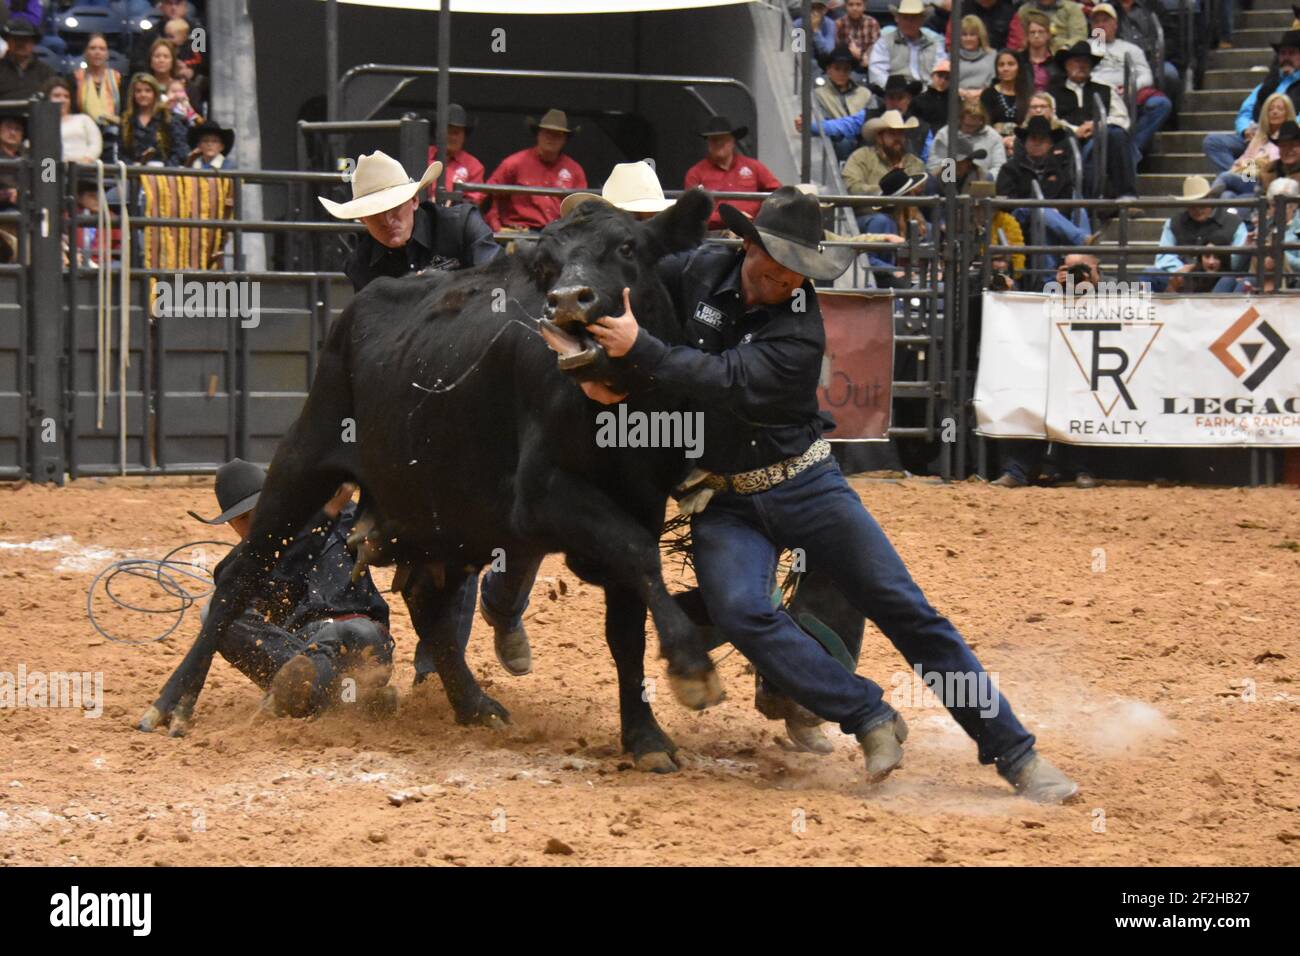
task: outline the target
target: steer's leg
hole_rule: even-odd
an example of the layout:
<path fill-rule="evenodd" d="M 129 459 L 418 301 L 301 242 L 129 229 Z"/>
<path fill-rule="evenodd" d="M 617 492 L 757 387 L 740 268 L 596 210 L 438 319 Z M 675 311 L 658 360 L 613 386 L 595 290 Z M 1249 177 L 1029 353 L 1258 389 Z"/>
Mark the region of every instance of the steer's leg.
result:
<path fill-rule="evenodd" d="M 421 640 L 432 650 L 433 660 L 458 723 L 497 726 L 509 722 L 509 715 L 505 708 L 483 691 L 465 662 L 464 651 L 455 638 L 454 629 L 439 625 L 447 616 L 459 613 L 458 597 L 466 574 L 462 571 L 453 573 L 449 568 L 441 585 L 430 564 L 413 566 L 402 591 L 414 626 Z"/>
<path fill-rule="evenodd" d="M 668 593 L 663 581 L 658 537 L 636 521 L 600 489 L 570 473 L 555 473 L 541 494 L 529 496 L 530 510 L 523 527 L 538 526 L 548 537 L 561 541 L 561 549 L 567 554 L 580 556 L 584 565 L 606 569 L 606 579 L 597 583 L 619 585 L 633 590 L 650 611 L 658 633 L 662 657 L 667 658 L 670 683 L 679 702 L 691 709 L 702 709 L 722 701 L 722 687 L 697 629 Z"/>
<path fill-rule="evenodd" d="M 646 606 L 634 591 L 624 587 L 610 586 L 606 588 L 606 639 L 616 665 L 619 688 L 621 739 L 623 750 L 632 754 L 639 770 L 661 773 L 676 771 L 677 765 L 673 759 L 677 747 L 657 724 L 649 702 L 654 696 L 646 693 L 644 666 Z"/>

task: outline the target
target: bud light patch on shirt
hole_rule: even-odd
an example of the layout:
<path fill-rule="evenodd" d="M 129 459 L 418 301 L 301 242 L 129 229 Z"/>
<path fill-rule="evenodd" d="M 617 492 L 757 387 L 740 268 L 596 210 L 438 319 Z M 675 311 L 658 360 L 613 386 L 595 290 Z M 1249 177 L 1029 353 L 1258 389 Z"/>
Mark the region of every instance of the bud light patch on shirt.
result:
<path fill-rule="evenodd" d="M 716 330 L 721 328 L 723 317 L 722 312 L 713 307 L 701 302 L 697 306 L 694 316 L 694 319 L 703 323 Z"/>

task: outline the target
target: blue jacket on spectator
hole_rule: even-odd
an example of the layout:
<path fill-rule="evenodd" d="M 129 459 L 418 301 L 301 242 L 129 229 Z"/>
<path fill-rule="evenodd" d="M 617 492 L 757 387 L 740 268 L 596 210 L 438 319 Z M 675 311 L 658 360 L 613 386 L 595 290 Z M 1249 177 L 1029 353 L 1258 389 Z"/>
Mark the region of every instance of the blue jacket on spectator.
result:
<path fill-rule="evenodd" d="M 1182 256 L 1172 253 L 1162 253 L 1155 259 L 1155 266 L 1157 270 L 1171 273 L 1176 272 L 1186 264 Z M 1163 247 L 1177 246 L 1178 243 L 1172 231 L 1171 220 L 1165 222 L 1158 246 Z M 1231 246 L 1245 246 L 1249 229 L 1243 221 L 1238 226 L 1232 238 Z M 1244 271 L 1248 264 L 1248 255 L 1231 255 L 1230 271 Z M 1288 258 L 1293 253 L 1287 252 Z"/>
<path fill-rule="evenodd" d="M 833 141 L 847 138 L 852 141 L 857 141 L 867 120 L 868 109 L 865 108 L 847 116 L 830 119 L 821 122 L 814 120 L 810 128 L 814 134 L 823 131 Z M 932 128 L 928 133 L 918 157 L 924 162 L 928 160 L 934 133 Z"/>
<path fill-rule="evenodd" d="M 1248 127 L 1255 122 L 1254 114 L 1259 94 L 1266 83 L 1261 83 L 1255 87 L 1243 102 L 1238 111 L 1235 122 L 1235 130 L 1238 135 L 1243 135 Z M 1300 81 L 1300 70 L 1281 78 L 1276 87 L 1270 92 L 1285 93 L 1294 84 Z"/>

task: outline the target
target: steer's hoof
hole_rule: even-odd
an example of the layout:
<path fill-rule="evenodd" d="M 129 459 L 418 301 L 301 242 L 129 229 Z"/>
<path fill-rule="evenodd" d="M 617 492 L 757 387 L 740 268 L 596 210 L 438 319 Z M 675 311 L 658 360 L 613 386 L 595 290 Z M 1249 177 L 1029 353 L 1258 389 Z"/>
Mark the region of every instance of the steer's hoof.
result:
<path fill-rule="evenodd" d="M 142 732 L 151 733 L 168 722 L 166 718 L 156 705 L 149 707 L 140 720 L 136 728 Z"/>
<path fill-rule="evenodd" d="M 666 774 L 675 772 L 679 769 L 678 765 L 666 751 L 653 751 L 634 757 L 635 766 L 638 771 L 660 774 Z"/>
<path fill-rule="evenodd" d="M 670 681 L 673 692 L 678 702 L 689 709 L 702 710 L 719 703 L 724 699 L 725 695 L 717 671 L 711 668 L 697 676 L 688 676 L 670 675 Z"/>
<path fill-rule="evenodd" d="M 177 705 L 173 712 L 169 723 L 168 736 L 176 738 L 185 736 L 189 729 L 193 718 L 193 707 L 182 702 Z"/>

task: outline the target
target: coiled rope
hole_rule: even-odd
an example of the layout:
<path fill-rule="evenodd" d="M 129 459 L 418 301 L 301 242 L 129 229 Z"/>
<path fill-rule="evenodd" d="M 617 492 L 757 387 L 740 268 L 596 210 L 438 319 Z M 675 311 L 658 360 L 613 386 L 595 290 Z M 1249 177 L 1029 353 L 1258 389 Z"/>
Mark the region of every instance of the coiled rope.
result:
<path fill-rule="evenodd" d="M 185 543 L 173 549 L 160 559 L 140 558 L 126 558 L 115 561 L 99 572 L 89 586 L 86 601 L 87 616 L 95 631 L 109 641 L 132 645 L 161 642 L 180 626 L 188 610 L 212 593 L 215 586 L 211 573 L 204 564 L 196 561 L 173 560 L 173 556 L 184 550 L 204 545 L 214 545 L 227 549 L 233 547 L 230 541 L 203 540 Z M 96 618 L 94 604 L 101 582 L 104 592 L 115 607 L 144 614 L 176 614 L 176 619 L 160 635 L 139 640 L 118 636 L 109 632 Z M 176 599 L 176 604 L 164 607 L 146 607 L 133 604 L 113 592 L 113 581 L 122 574 L 153 581 L 164 594 Z"/>

